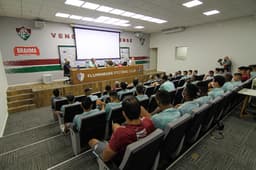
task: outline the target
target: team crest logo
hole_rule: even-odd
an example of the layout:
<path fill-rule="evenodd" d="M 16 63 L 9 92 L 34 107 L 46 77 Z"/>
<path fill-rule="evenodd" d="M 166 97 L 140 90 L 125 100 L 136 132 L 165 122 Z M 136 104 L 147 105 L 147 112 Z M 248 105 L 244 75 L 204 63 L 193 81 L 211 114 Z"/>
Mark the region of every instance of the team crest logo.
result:
<path fill-rule="evenodd" d="M 84 73 L 78 73 L 77 76 L 77 78 L 81 83 L 84 79 Z"/>
<path fill-rule="evenodd" d="M 23 26 L 19 28 L 16 28 L 16 31 L 17 33 L 20 37 L 21 38 L 24 40 L 26 40 L 30 37 L 31 33 L 31 29 L 29 28 L 27 28 Z"/>

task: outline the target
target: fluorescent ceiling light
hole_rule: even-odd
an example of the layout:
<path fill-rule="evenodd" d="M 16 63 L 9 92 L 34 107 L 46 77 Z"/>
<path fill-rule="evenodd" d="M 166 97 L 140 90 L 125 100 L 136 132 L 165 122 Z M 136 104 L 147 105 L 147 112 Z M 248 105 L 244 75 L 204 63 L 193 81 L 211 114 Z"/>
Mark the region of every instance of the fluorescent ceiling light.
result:
<path fill-rule="evenodd" d="M 82 20 L 85 21 L 94 21 L 96 19 L 88 17 L 83 17 Z"/>
<path fill-rule="evenodd" d="M 131 24 L 121 24 L 118 26 L 127 27 L 131 26 Z"/>
<path fill-rule="evenodd" d="M 160 24 L 167 22 L 166 20 L 162 20 L 157 18 L 153 18 L 149 21 L 152 22 Z"/>
<path fill-rule="evenodd" d="M 183 3 L 182 5 L 188 8 L 194 7 L 199 5 L 203 4 L 201 1 L 197 0 L 193 0 L 186 3 Z"/>
<path fill-rule="evenodd" d="M 146 16 L 140 14 L 136 14 L 130 17 L 137 19 L 141 19 L 145 17 Z"/>
<path fill-rule="evenodd" d="M 65 3 L 66 5 L 70 5 L 80 7 L 83 3 L 84 5 L 84 1 L 78 0 L 66 0 Z"/>
<path fill-rule="evenodd" d="M 110 17 L 102 16 L 99 17 L 94 20 L 94 22 L 103 23 L 108 20 L 111 19 Z"/>
<path fill-rule="evenodd" d="M 97 9 L 100 5 L 98 4 L 87 2 L 81 7 L 93 10 Z"/>
<path fill-rule="evenodd" d="M 123 16 L 130 17 L 134 15 L 135 15 L 135 13 L 129 12 L 125 12 L 121 14 Z"/>
<path fill-rule="evenodd" d="M 59 12 L 55 14 L 56 17 L 60 17 L 67 18 L 71 15 L 64 13 L 62 13 Z"/>
<path fill-rule="evenodd" d="M 210 10 L 212 11 L 207 11 L 202 13 L 207 16 L 214 15 L 220 13 L 220 11 L 216 10 Z"/>
<path fill-rule="evenodd" d="M 124 10 L 116 9 L 113 10 L 109 12 L 113 14 L 119 15 L 125 12 Z"/>
<path fill-rule="evenodd" d="M 109 11 L 113 10 L 113 8 L 106 6 L 101 6 L 95 10 L 98 10 L 96 11 L 107 12 L 111 12 Z"/>
<path fill-rule="evenodd" d="M 143 26 L 136 26 L 133 28 L 138 29 L 143 29 L 145 27 Z"/>
<path fill-rule="evenodd" d="M 141 20 L 149 21 L 153 19 L 154 18 L 147 16 L 143 16 L 145 17 L 141 18 Z"/>
<path fill-rule="evenodd" d="M 83 17 L 82 16 L 72 15 L 69 17 L 70 19 L 81 20 Z"/>
<path fill-rule="evenodd" d="M 121 20 L 117 22 L 124 24 L 129 22 L 129 20 Z"/>

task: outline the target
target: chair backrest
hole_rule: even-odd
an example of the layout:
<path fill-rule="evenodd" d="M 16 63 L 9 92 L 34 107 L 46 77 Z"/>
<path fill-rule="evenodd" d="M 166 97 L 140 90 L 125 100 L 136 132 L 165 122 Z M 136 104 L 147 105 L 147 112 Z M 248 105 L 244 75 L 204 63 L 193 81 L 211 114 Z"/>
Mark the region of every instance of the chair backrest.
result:
<path fill-rule="evenodd" d="M 181 87 L 185 84 L 186 80 L 184 79 L 180 79 L 178 83 L 178 87 Z"/>
<path fill-rule="evenodd" d="M 63 120 L 64 118 L 64 123 L 73 122 L 73 117 L 74 119 L 75 115 L 83 113 L 83 110 L 80 103 L 79 103 L 65 107 L 64 114 L 64 116 Z"/>
<path fill-rule="evenodd" d="M 175 80 L 173 81 L 172 81 L 176 89 L 178 87 L 179 81 L 180 80 Z"/>
<path fill-rule="evenodd" d="M 203 79 L 205 75 L 206 74 L 202 74 L 200 75 L 196 75 L 196 80 L 199 81 L 203 80 Z"/>
<path fill-rule="evenodd" d="M 158 152 L 162 142 L 164 135 L 163 131 L 160 129 L 156 129 L 156 130 L 147 136 L 127 146 L 123 159 L 119 167 L 120 170 L 137 170 L 135 169 L 142 170 L 148 170 L 152 169 L 153 166 Z"/>
<path fill-rule="evenodd" d="M 156 85 L 158 86 L 155 86 L 153 94 L 154 94 L 159 90 L 160 86 L 161 85 Z"/>
<path fill-rule="evenodd" d="M 179 155 L 181 150 L 182 149 L 185 137 L 185 131 L 186 131 L 191 120 L 192 120 L 192 116 L 188 114 L 184 114 L 184 115 L 175 121 L 168 123 L 168 124 L 165 129 L 164 132 L 165 133 L 164 142 L 161 148 L 161 160 L 164 159 L 168 160 L 173 159 Z"/>
<path fill-rule="evenodd" d="M 157 107 L 158 105 L 156 101 L 156 95 L 151 95 L 149 99 L 148 110 L 149 113 L 153 112 Z"/>
<path fill-rule="evenodd" d="M 169 92 L 169 94 L 171 97 L 171 103 L 172 105 L 175 99 L 176 91 L 177 90 L 172 90 L 174 91 Z"/>
<path fill-rule="evenodd" d="M 91 95 L 95 95 L 99 98 L 100 98 L 102 94 L 99 90 L 98 92 L 91 93 Z"/>
<path fill-rule="evenodd" d="M 55 103 L 55 110 L 60 111 L 62 105 L 64 105 L 68 104 L 68 103 L 67 99 L 59 99 L 61 100 L 56 100 Z"/>
<path fill-rule="evenodd" d="M 85 97 L 85 95 L 78 95 L 80 96 L 75 96 L 75 101 L 77 101 L 82 102 Z"/>
<path fill-rule="evenodd" d="M 140 105 L 144 107 L 146 110 L 148 107 L 149 99 L 145 99 L 140 101 L 139 100 Z"/>
<path fill-rule="evenodd" d="M 183 92 L 184 87 L 178 87 L 176 90 L 176 92 L 173 104 L 175 105 L 181 103 L 183 99 L 182 94 L 182 90 Z"/>
<path fill-rule="evenodd" d="M 87 115 L 81 119 L 81 127 L 79 132 L 80 136 L 80 143 L 81 147 L 83 147 L 87 146 L 88 141 L 93 138 L 102 139 L 104 139 L 106 123 L 106 114 L 104 111 L 100 111 L 97 113 Z"/>
<path fill-rule="evenodd" d="M 133 95 L 134 92 L 132 91 L 128 91 L 130 92 L 122 93 L 119 97 L 120 101 L 121 101 L 127 96 Z"/>
<path fill-rule="evenodd" d="M 149 86 L 145 88 L 145 94 L 149 96 L 149 97 L 154 94 L 154 91 L 155 87 L 153 86 Z"/>

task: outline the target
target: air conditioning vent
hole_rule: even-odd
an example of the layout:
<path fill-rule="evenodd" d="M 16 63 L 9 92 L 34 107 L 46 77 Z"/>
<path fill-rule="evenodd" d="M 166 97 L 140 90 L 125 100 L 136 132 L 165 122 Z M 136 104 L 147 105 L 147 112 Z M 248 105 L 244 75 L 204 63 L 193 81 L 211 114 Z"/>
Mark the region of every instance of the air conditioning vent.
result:
<path fill-rule="evenodd" d="M 187 27 L 175 27 L 171 28 L 162 30 L 162 33 L 167 34 L 173 33 L 180 32 L 184 31 L 186 28 Z"/>

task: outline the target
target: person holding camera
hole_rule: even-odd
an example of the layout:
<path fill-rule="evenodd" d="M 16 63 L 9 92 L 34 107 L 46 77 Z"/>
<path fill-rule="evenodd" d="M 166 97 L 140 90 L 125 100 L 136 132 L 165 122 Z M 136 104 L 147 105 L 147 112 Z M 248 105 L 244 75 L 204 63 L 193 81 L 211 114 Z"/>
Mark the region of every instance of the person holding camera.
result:
<path fill-rule="evenodd" d="M 224 60 L 220 59 L 218 61 L 219 64 L 225 68 L 223 69 L 227 72 L 231 72 L 231 69 L 232 63 L 229 57 L 227 55 L 226 57 L 225 55 Z"/>

